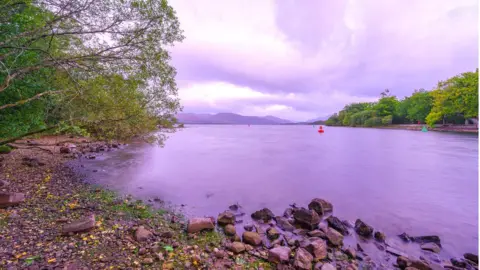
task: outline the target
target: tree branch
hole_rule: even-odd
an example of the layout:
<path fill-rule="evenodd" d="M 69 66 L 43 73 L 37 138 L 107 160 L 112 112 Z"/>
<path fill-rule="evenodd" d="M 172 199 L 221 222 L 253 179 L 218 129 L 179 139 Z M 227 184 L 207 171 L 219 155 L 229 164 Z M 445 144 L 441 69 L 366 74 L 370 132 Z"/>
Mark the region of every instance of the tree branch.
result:
<path fill-rule="evenodd" d="M 18 101 L 14 103 L 7 104 L 0 106 L 0 110 L 6 109 L 12 107 L 13 107 L 24 104 L 31 101 L 38 99 L 43 96 L 45 95 L 54 94 L 62 92 L 64 92 L 64 90 L 60 90 L 56 91 L 48 91 L 37 94 L 34 96 L 30 98 Z"/>

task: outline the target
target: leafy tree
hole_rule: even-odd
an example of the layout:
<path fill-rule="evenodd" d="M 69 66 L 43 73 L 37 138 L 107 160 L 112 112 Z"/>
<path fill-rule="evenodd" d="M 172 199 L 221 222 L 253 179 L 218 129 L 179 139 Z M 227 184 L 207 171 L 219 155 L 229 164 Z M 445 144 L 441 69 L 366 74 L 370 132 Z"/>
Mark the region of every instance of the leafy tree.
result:
<path fill-rule="evenodd" d="M 373 110 L 375 110 L 377 116 L 382 117 L 394 114 L 397 108 L 399 102 L 395 96 L 387 96 L 382 93 L 382 96 L 377 103 L 373 106 Z"/>
<path fill-rule="evenodd" d="M 427 116 L 430 112 L 432 108 L 433 104 L 433 97 L 430 92 L 425 91 L 423 88 L 419 90 L 415 90 L 412 96 L 408 97 L 403 105 L 406 111 L 406 118 L 413 122 L 418 122 L 416 121 L 424 122 Z"/>
<path fill-rule="evenodd" d="M 43 125 L 47 127 L 57 126 L 61 124 L 80 127 L 106 138 L 124 138 L 148 133 L 154 130 L 151 120 L 162 121 L 171 121 L 174 115 L 180 108 L 175 80 L 176 69 L 169 65 L 170 56 L 167 49 L 184 38 L 175 13 L 165 0 L 33 0 L 29 1 L 12 0 L 0 2 L 1 33 L 0 51 L 0 122 L 19 121 L 18 117 L 9 117 L 23 110 L 33 110 L 30 115 L 38 115 L 39 119 L 23 119 L 27 123 L 23 129 L 2 131 L 1 136 L 17 134 Z M 32 113 L 41 110 L 44 115 Z M 126 104 L 128 99 L 133 104 Z"/>
<path fill-rule="evenodd" d="M 439 82 L 436 89 L 431 92 L 433 99 L 433 106 L 427 118 L 427 123 L 432 126 L 439 121 L 446 118 L 461 115 L 465 118 L 478 118 L 478 69 L 474 72 L 466 72 L 448 79 L 448 80 Z"/>

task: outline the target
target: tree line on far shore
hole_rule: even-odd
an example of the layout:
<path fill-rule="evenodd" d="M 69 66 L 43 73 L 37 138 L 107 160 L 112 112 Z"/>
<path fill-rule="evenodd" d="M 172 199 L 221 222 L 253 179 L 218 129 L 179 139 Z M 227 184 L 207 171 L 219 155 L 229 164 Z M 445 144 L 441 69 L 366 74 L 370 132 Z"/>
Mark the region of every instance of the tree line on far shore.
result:
<path fill-rule="evenodd" d="M 474 72 L 466 72 L 448 79 L 444 81 L 440 81 L 434 89 L 429 92 L 423 89 L 415 90 L 411 96 L 400 99 L 390 93 L 388 89 L 381 93 L 380 99 L 376 102 L 370 102 L 354 103 L 347 105 L 340 111 L 329 117 L 325 124 L 331 126 L 363 126 L 367 127 L 382 126 L 393 124 L 410 124 L 425 123 L 431 126 L 442 123 L 463 124 L 465 119 L 474 118 L 478 118 L 478 69 Z"/>
<path fill-rule="evenodd" d="M 175 79 L 176 71 L 169 63 L 170 57 L 168 49 L 184 38 L 175 12 L 166 0 L 11 0 L 0 1 L 0 145 L 17 138 L 41 132 L 64 132 L 95 136 L 100 139 L 128 139 L 134 137 L 162 142 L 164 136 L 157 132 L 159 126 L 172 126 L 180 107 Z"/>

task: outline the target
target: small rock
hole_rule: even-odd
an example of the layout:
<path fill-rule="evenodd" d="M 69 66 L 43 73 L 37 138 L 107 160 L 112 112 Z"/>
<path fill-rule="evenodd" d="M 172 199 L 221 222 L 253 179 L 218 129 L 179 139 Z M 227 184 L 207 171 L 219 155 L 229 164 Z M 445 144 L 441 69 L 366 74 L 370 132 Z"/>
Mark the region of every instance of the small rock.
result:
<path fill-rule="evenodd" d="M 326 234 L 323 231 L 319 230 L 312 230 L 314 231 L 310 231 L 306 234 L 309 235 L 311 237 L 315 237 L 326 238 Z"/>
<path fill-rule="evenodd" d="M 326 234 L 326 236 L 328 240 L 331 244 L 335 246 L 339 246 L 343 245 L 343 235 L 334 229 L 330 228 L 329 228 Z"/>
<path fill-rule="evenodd" d="M 305 248 L 308 251 L 312 254 L 314 259 L 318 260 L 322 260 L 326 258 L 327 256 L 327 242 L 321 239 L 317 239 L 317 240 L 310 241 Z"/>
<path fill-rule="evenodd" d="M 62 231 L 62 235 L 66 235 L 70 233 L 83 232 L 88 231 L 94 228 L 95 226 L 95 216 L 93 213 L 92 215 L 76 220 L 69 224 L 64 225 Z"/>
<path fill-rule="evenodd" d="M 408 258 L 403 256 L 399 256 L 398 258 L 397 256 L 397 261 L 396 261 L 398 266 L 402 269 L 404 269 L 408 267 L 411 263 L 409 259 Z"/>
<path fill-rule="evenodd" d="M 295 227 L 289 222 L 287 218 L 278 216 L 276 218 L 275 216 L 276 223 L 279 228 L 285 231 L 287 231 L 291 232 L 295 230 Z"/>
<path fill-rule="evenodd" d="M 218 259 L 222 259 L 227 256 L 226 252 L 222 250 L 218 250 L 218 248 L 214 248 L 214 252 L 213 250 L 214 256 Z"/>
<path fill-rule="evenodd" d="M 362 221 L 363 220 L 357 219 L 355 223 L 355 231 L 356 231 L 358 235 L 368 238 L 372 236 L 373 232 L 373 228 Z"/>
<path fill-rule="evenodd" d="M 66 154 L 71 153 L 72 149 L 68 147 L 63 146 L 61 147 L 60 148 L 60 153 Z"/>
<path fill-rule="evenodd" d="M 322 262 L 317 262 L 314 266 L 314 270 L 321 270 L 322 267 L 324 263 Z"/>
<path fill-rule="evenodd" d="M 172 238 L 174 236 L 173 232 L 169 231 L 161 233 L 160 237 L 166 239 Z"/>
<path fill-rule="evenodd" d="M 356 247 L 358 251 L 363 252 L 364 250 L 358 242 L 356 246 Z"/>
<path fill-rule="evenodd" d="M 319 198 L 315 198 L 309 203 L 308 208 L 315 211 L 318 215 L 323 216 L 325 213 L 334 211 L 333 210 L 333 205 L 329 202 L 325 200 Z"/>
<path fill-rule="evenodd" d="M 150 265 L 154 263 L 154 260 L 151 258 L 144 258 L 142 262 L 142 264 L 146 265 Z"/>
<path fill-rule="evenodd" d="M 267 229 L 267 235 L 270 240 L 272 240 L 277 239 L 280 235 L 280 233 L 273 227 L 271 227 Z"/>
<path fill-rule="evenodd" d="M 231 243 L 228 247 L 228 249 L 236 254 L 238 254 L 245 251 L 245 245 L 243 243 L 234 241 L 236 242 Z"/>
<path fill-rule="evenodd" d="M 137 241 L 142 242 L 147 240 L 152 236 L 152 232 L 151 232 L 143 227 L 145 226 L 139 226 L 135 233 L 135 238 Z"/>
<path fill-rule="evenodd" d="M 244 227 L 245 230 L 248 231 L 253 231 L 254 227 L 253 224 L 245 224 Z"/>
<path fill-rule="evenodd" d="M 271 220 L 275 217 L 273 213 L 270 209 L 266 208 L 264 208 L 262 209 L 257 211 L 251 214 L 252 219 L 257 220 L 262 220 L 265 222 L 267 222 Z"/>
<path fill-rule="evenodd" d="M 407 234 L 405 232 L 397 236 L 406 242 L 408 242 L 412 241 L 412 237 L 411 237 Z"/>
<path fill-rule="evenodd" d="M 349 256 L 350 258 L 355 259 L 356 257 L 356 251 L 352 248 L 350 247 L 345 250 L 345 254 Z"/>
<path fill-rule="evenodd" d="M 223 226 L 229 224 L 235 225 L 235 216 L 232 212 L 228 211 L 222 212 L 224 213 L 219 214 L 217 221 L 218 224 Z"/>
<path fill-rule="evenodd" d="M 343 235 L 347 235 L 349 234 L 348 229 L 343 223 L 340 219 L 334 216 L 331 216 L 327 218 L 327 223 L 328 221 L 329 226 L 333 228 L 339 232 Z"/>
<path fill-rule="evenodd" d="M 410 264 L 409 267 L 412 267 L 419 270 L 431 270 L 431 267 L 425 262 L 420 260 L 416 260 L 411 262 L 411 266 Z"/>
<path fill-rule="evenodd" d="M 320 222 L 320 216 L 314 210 L 310 210 L 303 208 L 299 208 L 301 209 L 296 210 L 294 214 L 294 218 L 297 223 L 306 228 L 310 230 L 314 230 L 318 225 Z"/>
<path fill-rule="evenodd" d="M 282 247 L 276 247 L 272 249 L 269 250 L 268 260 L 273 263 L 285 263 L 289 261 L 290 249 L 290 248 L 280 246 Z"/>
<path fill-rule="evenodd" d="M 143 255 L 147 253 L 147 250 L 146 249 L 142 247 L 142 248 L 139 249 L 138 252 L 139 255 Z"/>
<path fill-rule="evenodd" d="M 336 251 L 338 252 L 335 252 L 335 257 L 336 261 L 344 261 L 348 260 L 348 256 L 340 251 Z"/>
<path fill-rule="evenodd" d="M 21 203 L 25 200 L 25 195 L 22 193 L 16 193 L 0 192 L 0 208 L 3 208 L 17 205 Z"/>
<path fill-rule="evenodd" d="M 336 269 L 333 265 L 329 263 L 324 263 L 321 269 L 322 270 L 336 270 Z"/>
<path fill-rule="evenodd" d="M 224 229 L 225 234 L 229 236 L 233 236 L 236 235 L 236 230 L 235 226 L 231 224 L 227 224 Z"/>
<path fill-rule="evenodd" d="M 255 232 L 250 232 L 246 231 L 245 233 L 244 231 L 242 238 L 243 238 L 243 242 L 249 244 L 253 246 L 258 246 L 262 244 L 262 240 L 259 234 Z"/>
<path fill-rule="evenodd" d="M 298 248 L 295 255 L 294 260 L 294 267 L 297 269 L 306 270 L 310 270 L 312 269 L 312 265 L 313 257 L 308 251 L 302 248 Z"/>
<path fill-rule="evenodd" d="M 36 167 L 45 165 L 46 164 L 40 161 L 36 158 L 24 157 L 22 160 L 22 164 L 31 167 Z"/>
<path fill-rule="evenodd" d="M 435 253 L 439 253 L 441 250 L 441 248 L 436 244 L 432 242 L 428 243 L 426 243 L 421 245 L 421 249 L 430 251 Z"/>
<path fill-rule="evenodd" d="M 385 234 L 379 231 L 376 231 L 374 235 L 374 237 L 377 241 L 381 242 L 385 242 L 386 237 Z"/>

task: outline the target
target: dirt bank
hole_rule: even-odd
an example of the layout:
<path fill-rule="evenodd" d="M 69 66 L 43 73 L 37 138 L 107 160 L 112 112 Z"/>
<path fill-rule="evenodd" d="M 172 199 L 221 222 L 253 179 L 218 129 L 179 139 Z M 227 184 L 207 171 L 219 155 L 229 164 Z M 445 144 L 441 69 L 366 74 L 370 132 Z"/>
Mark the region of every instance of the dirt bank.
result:
<path fill-rule="evenodd" d="M 0 155 L 0 189 L 4 208 L 0 208 L 0 269 L 224 269 L 237 266 L 246 269 L 258 267 L 269 269 L 271 265 L 249 254 L 235 255 L 221 252 L 224 238 L 220 232 L 204 232 L 188 236 L 184 231 L 186 223 L 181 215 L 160 209 L 152 209 L 141 202 L 128 197 L 118 197 L 111 192 L 84 183 L 65 162 L 76 156 L 75 152 L 86 152 L 83 157 L 93 157 L 97 151 L 112 151 L 121 146 L 98 143 L 91 143 L 83 139 L 73 139 L 65 137 L 50 137 L 31 141 L 23 141 L 13 144 L 19 148 L 7 154 Z"/>

